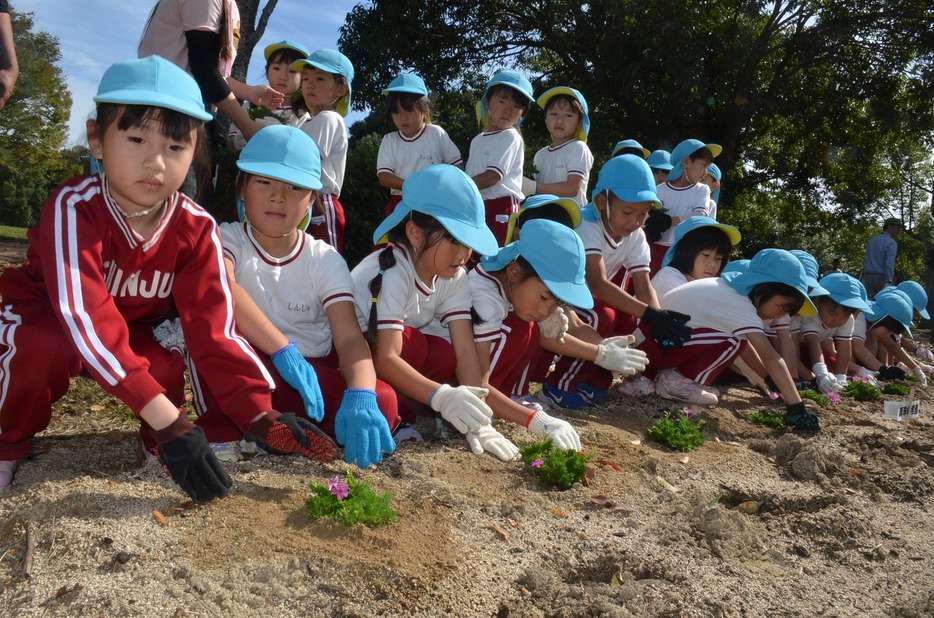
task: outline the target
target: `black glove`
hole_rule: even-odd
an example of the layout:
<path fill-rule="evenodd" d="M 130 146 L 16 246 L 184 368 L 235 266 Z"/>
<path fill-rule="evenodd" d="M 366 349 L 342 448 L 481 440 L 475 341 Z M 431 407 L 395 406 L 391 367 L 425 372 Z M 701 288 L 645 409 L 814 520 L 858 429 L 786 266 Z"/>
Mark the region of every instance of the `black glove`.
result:
<path fill-rule="evenodd" d="M 804 401 L 794 404 L 786 404 L 785 421 L 786 425 L 797 429 L 812 430 L 820 430 L 819 420 L 816 415 L 806 409 Z"/>
<path fill-rule="evenodd" d="M 652 243 L 657 242 L 661 237 L 664 232 L 671 228 L 672 222 L 672 218 L 665 210 L 658 208 L 652 208 L 649 212 L 647 219 L 644 225 L 644 230 L 647 240 Z"/>
<path fill-rule="evenodd" d="M 249 432 L 255 439 L 279 454 L 296 453 L 323 462 L 329 462 L 335 458 L 338 450 L 336 445 L 323 431 L 306 419 L 290 413 L 283 414 L 276 411 L 269 411 L 250 424 Z"/>
<path fill-rule="evenodd" d="M 904 380 L 907 376 L 907 372 L 896 366 L 888 366 L 882 365 L 878 371 L 878 379 L 885 381 L 898 380 Z"/>
<path fill-rule="evenodd" d="M 691 337 L 693 329 L 685 325 L 691 316 L 682 313 L 666 310 L 658 310 L 648 306 L 641 319 L 648 325 L 651 336 L 659 345 L 663 354 L 686 343 Z"/>
<path fill-rule="evenodd" d="M 191 499 L 198 503 L 205 503 L 217 498 L 226 496 L 232 484 L 232 480 L 219 464 L 206 439 L 203 430 L 190 422 L 183 413 L 174 422 L 161 430 L 150 432 L 158 447 L 160 458 L 172 478 Z"/>

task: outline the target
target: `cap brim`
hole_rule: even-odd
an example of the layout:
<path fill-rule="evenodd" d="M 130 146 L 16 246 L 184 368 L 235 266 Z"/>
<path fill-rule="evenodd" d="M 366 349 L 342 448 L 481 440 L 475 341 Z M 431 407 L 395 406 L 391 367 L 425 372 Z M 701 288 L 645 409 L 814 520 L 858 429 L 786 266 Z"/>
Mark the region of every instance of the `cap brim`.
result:
<path fill-rule="evenodd" d="M 481 255 L 488 256 L 496 254 L 499 249 L 495 236 L 485 225 L 480 229 L 471 227 L 463 222 L 452 220 L 444 216 L 433 214 L 432 216 L 460 243 Z M 400 223 L 409 213 L 412 209 L 403 199 L 397 205 L 395 210 L 375 229 L 373 236 L 373 244 L 382 244 L 388 242 L 388 233 Z"/>
<path fill-rule="evenodd" d="M 723 272 L 720 277 L 732 286 L 736 291 L 745 296 L 758 284 L 775 281 L 774 276 L 749 270 Z M 805 290 L 795 287 L 796 290 L 804 296 L 804 302 L 797 314 L 803 317 L 811 317 L 817 315 L 817 308 L 807 294 Z"/>
<path fill-rule="evenodd" d="M 109 103 L 127 105 L 142 105 L 167 108 L 193 117 L 205 122 L 212 120 L 213 116 L 203 106 L 197 107 L 187 100 L 181 99 L 165 93 L 149 91 L 143 92 L 137 89 L 126 89 L 109 91 L 103 95 L 95 96 L 93 100 L 98 103 Z"/>
<path fill-rule="evenodd" d="M 320 179 L 311 174 L 301 172 L 277 163 L 258 161 L 243 161 L 242 159 L 237 161 L 237 167 L 241 170 L 248 173 L 275 179 L 284 182 L 316 191 L 322 189 L 323 185 Z"/>
<path fill-rule="evenodd" d="M 550 281 L 547 275 L 543 275 L 539 272 L 539 277 L 556 298 L 570 305 L 584 309 L 591 309 L 594 305 L 593 296 L 588 286 L 584 283 L 577 283 L 566 281 Z"/>

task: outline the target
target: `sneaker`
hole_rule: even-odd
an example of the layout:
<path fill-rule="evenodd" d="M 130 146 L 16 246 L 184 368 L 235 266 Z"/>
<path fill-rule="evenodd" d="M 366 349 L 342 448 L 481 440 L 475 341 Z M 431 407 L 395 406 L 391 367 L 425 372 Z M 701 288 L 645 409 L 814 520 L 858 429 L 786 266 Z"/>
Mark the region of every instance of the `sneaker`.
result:
<path fill-rule="evenodd" d="M 530 394 L 528 395 L 513 395 L 510 397 L 513 401 L 534 412 L 544 411 L 550 408 L 548 404 L 540 400 Z"/>
<path fill-rule="evenodd" d="M 420 442 L 424 441 L 423 437 L 420 432 L 415 429 L 409 422 L 400 422 L 392 433 L 393 438 L 396 443 L 407 441 L 411 441 Z"/>
<path fill-rule="evenodd" d="M 667 369 L 659 373 L 656 389 L 657 393 L 663 398 L 683 401 L 697 405 L 715 405 L 719 402 L 717 395 L 694 381 L 682 375 L 675 369 Z"/>
<path fill-rule="evenodd" d="M 17 460 L 4 460 L 0 461 L 0 492 L 8 490 L 11 485 L 14 475 L 22 459 Z"/>
<path fill-rule="evenodd" d="M 230 441 L 228 442 L 210 442 L 209 445 L 211 449 L 218 461 L 227 462 L 240 462 L 243 458 L 239 441 Z"/>
<path fill-rule="evenodd" d="M 580 383 L 577 388 L 577 393 L 581 394 L 590 404 L 597 405 L 602 405 L 608 400 L 609 392 L 605 389 L 593 387 L 586 383 Z"/>
<path fill-rule="evenodd" d="M 620 393 L 629 397 L 642 397 L 650 395 L 656 392 L 656 386 L 654 381 L 641 374 L 629 377 L 624 381 L 615 389 Z"/>
<path fill-rule="evenodd" d="M 584 407 L 591 404 L 581 393 L 561 390 L 554 387 L 549 384 L 545 383 L 537 397 L 550 406 L 568 409 L 574 409 Z"/>
<path fill-rule="evenodd" d="M 810 412 L 805 411 L 804 413 L 791 415 L 785 413 L 785 425 L 796 429 L 808 430 L 812 430 L 816 431 L 820 429 L 820 425 L 817 416 Z"/>

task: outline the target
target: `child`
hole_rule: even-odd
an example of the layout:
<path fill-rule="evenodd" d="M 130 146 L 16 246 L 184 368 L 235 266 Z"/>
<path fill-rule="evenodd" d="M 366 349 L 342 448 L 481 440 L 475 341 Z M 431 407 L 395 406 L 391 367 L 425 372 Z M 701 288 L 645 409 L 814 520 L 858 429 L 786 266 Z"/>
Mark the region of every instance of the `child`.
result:
<path fill-rule="evenodd" d="M 909 280 L 905 280 L 894 286 L 908 296 L 915 310 L 922 320 L 930 320 L 930 315 L 926 308 L 928 303 L 928 296 L 923 286 L 915 281 Z M 918 356 L 923 360 L 932 360 L 934 357 L 929 349 L 923 346 L 918 346 L 908 338 L 896 337 L 900 345 L 908 351 Z"/>
<path fill-rule="evenodd" d="M 401 199 L 401 190 L 404 180 L 416 171 L 428 165 L 443 163 L 464 167 L 460 153 L 444 129 L 431 123 L 431 107 L 426 86 L 419 75 L 403 73 L 396 77 L 383 92 L 388 97 L 387 106 L 388 114 L 397 130 L 384 136 L 380 145 L 377 158 L 377 175 L 380 185 L 391 190 L 391 197 L 385 208 L 385 215 L 389 216 Z"/>
<path fill-rule="evenodd" d="M 657 296 L 661 298 L 670 290 L 688 281 L 719 276 L 730 259 L 732 249 L 741 239 L 741 235 L 735 227 L 718 223 L 710 217 L 694 216 L 686 219 L 676 227 L 672 244 L 666 253 L 661 264 L 662 269 L 650 280 Z"/>
<path fill-rule="evenodd" d="M 626 139 L 618 142 L 612 151 L 611 158 L 624 154 L 633 154 L 647 160 L 651 154 L 649 150 L 645 148 L 635 139 Z"/>
<path fill-rule="evenodd" d="M 504 461 L 517 457 L 518 449 L 491 426 L 492 410 L 484 400 L 490 392 L 482 386 L 483 377 L 472 332 L 470 287 L 464 267 L 474 249 L 483 254 L 493 254 L 497 250 L 495 238 L 485 224 L 480 192 L 469 176 L 454 166 L 439 163 L 417 171 L 403 183 L 403 199 L 374 232 L 374 244 L 389 242 L 385 248 L 369 255 L 351 272 L 358 319 L 374 349 L 374 363 L 378 377 L 392 386 L 400 395 L 400 416 L 404 422 L 414 422 L 417 404 L 426 404 L 465 435 L 473 453 L 491 452 Z M 436 319 L 449 333 L 449 340 L 423 332 Z M 454 379 L 460 386 L 449 385 Z"/>
<path fill-rule="evenodd" d="M 715 163 L 711 163 L 708 167 L 707 172 L 701 181 L 710 189 L 709 211 L 708 216 L 713 219 L 717 220 L 718 205 L 721 183 L 722 173 L 719 168 Z"/>
<path fill-rule="evenodd" d="M 869 310 L 865 289 L 859 281 L 843 272 L 824 276 L 819 282 L 820 289 L 810 291 L 809 295 L 818 309 L 818 315 L 801 319 L 801 336 L 807 360 L 806 365 L 810 366 L 815 378 L 818 389 L 823 393 L 836 392 L 845 387 L 847 369 L 850 363 L 852 351 L 851 344 L 854 328 L 854 316 L 860 311 Z M 825 353 L 822 345 L 825 341 L 834 343 L 835 357 Z M 828 365 L 837 370 L 834 376 Z"/>
<path fill-rule="evenodd" d="M 858 376 L 864 378 L 868 377 L 871 382 L 903 379 L 908 375 L 902 365 L 911 370 L 912 374 L 922 386 L 928 385 L 924 364 L 915 362 L 895 341 L 896 338 L 912 337 L 910 326 L 913 311 L 911 299 L 901 290 L 896 287 L 890 287 L 877 294 L 876 300 L 870 303 L 870 310 L 856 315 L 853 337 L 853 360 L 850 365 L 850 370 Z M 890 354 L 899 361 L 899 366 L 886 365 L 879 360 L 879 356 L 886 357 Z"/>
<path fill-rule="evenodd" d="M 551 145 L 539 150 L 534 157 L 534 164 L 537 171 L 535 193 L 547 194 L 575 198 L 579 208 L 587 203 L 586 193 L 594 157 L 586 144 L 590 128 L 589 110 L 585 99 L 578 90 L 567 87 L 556 87 L 548 90 L 539 97 L 537 104 L 544 110 L 546 127 L 552 140 Z"/>
<path fill-rule="evenodd" d="M 638 156 L 629 154 L 616 157 L 607 162 L 600 171 L 592 202 L 582 210 L 582 221 L 577 231 L 583 242 L 587 256 L 586 267 L 586 280 L 594 298 L 594 309 L 579 311 L 580 318 L 604 337 L 633 333 L 638 318 L 648 325 L 651 335 L 666 347 L 678 347 L 690 338 L 690 329 L 684 326 L 689 316 L 659 310 L 658 300 L 648 276 L 649 251 L 642 228 L 650 209 L 659 203 L 648 164 Z M 603 400 L 613 379 L 612 374 L 603 368 L 578 358 L 562 357 L 543 387 L 542 394 L 549 404 L 564 407 L 579 407 L 595 400 Z M 631 279 L 636 296 L 625 291 Z"/>
<path fill-rule="evenodd" d="M 346 222 L 344 210 L 339 200 L 345 172 L 348 143 L 344 119 L 349 110 L 354 69 L 348 58 L 336 50 L 323 49 L 293 63 L 290 68 L 302 72 L 301 90 L 304 101 L 312 116 L 300 128 L 315 141 L 321 156 L 323 188 L 313 206 L 309 233 L 315 238 L 323 240 L 343 253 Z"/>
<path fill-rule="evenodd" d="M 297 128 L 275 125 L 260 130 L 245 147 L 236 163 L 241 172 L 237 179 L 238 194 L 243 201 L 243 223 L 225 223 L 221 225 L 225 264 L 234 288 L 236 324 L 277 378 L 273 402 L 278 409 L 305 409 L 308 416 L 345 447 L 345 461 L 363 468 L 381 461 L 383 452 L 390 453 L 396 448 L 389 430 L 399 423 L 395 394 L 389 386 L 376 380 L 369 348 L 357 323 L 353 299 L 353 283 L 348 268 L 334 248 L 305 234 L 298 226 L 306 222 L 311 203 L 320 187 L 320 157 L 313 140 Z M 211 442 L 226 446 L 233 459 L 238 459 L 239 431 L 220 410 L 210 391 L 194 393 L 203 411 L 198 421 Z"/>
<path fill-rule="evenodd" d="M 653 339 L 647 339 L 637 346 L 648 354 L 650 372 L 658 370 L 657 393 L 663 397 L 701 405 L 715 405 L 718 401 L 717 392 L 709 387 L 715 377 L 735 359 L 747 343 L 756 350 L 786 403 L 785 423 L 796 428 L 819 429 L 818 417 L 806 410 L 784 362 L 768 341 L 762 329 L 763 320 L 801 311 L 802 315 L 814 315 L 817 310 L 808 298 L 804 270 L 796 258 L 786 251 L 775 249 L 764 249 L 757 253 L 744 268 L 731 269 L 720 277 L 692 281 L 670 291 L 664 298 L 664 307 L 676 311 L 692 311 L 688 325 L 695 329 L 691 341 L 681 348 L 663 354 Z"/>
<path fill-rule="evenodd" d="M 483 321 L 475 326 L 474 335 L 481 361 L 491 387 L 489 402 L 496 415 L 527 427 L 540 437 L 552 437 L 558 447 L 580 449 L 579 438 L 570 426 L 545 414 L 540 404 L 523 401 L 513 403 L 528 392 L 528 369 L 543 347 L 551 351 L 592 361 L 609 370 L 628 375 L 644 370 L 646 359 L 642 352 L 628 347 L 632 340 L 630 336 L 616 337 L 592 343 L 569 334 L 548 337 L 539 327 L 539 323 L 559 310 L 559 302 L 586 309 L 592 307 L 593 299 L 584 281 L 585 263 L 584 247 L 578 236 L 565 225 L 540 218 L 524 224 L 520 240 L 506 246 L 495 256 L 485 258 L 469 275 L 474 307 Z M 562 435 L 573 433 L 573 445 L 562 439 Z"/>
<path fill-rule="evenodd" d="M 202 122 L 209 120 L 196 83 L 186 72 L 158 56 L 116 63 L 105 72 L 96 95 L 97 114 L 86 124 L 92 156 L 103 160 L 104 173 L 70 180 L 46 200 L 39 224 L 31 230 L 26 265 L 6 270 L 0 278 L 0 293 L 4 299 L 2 389 L 0 404 L 0 487 L 8 487 L 18 463 L 28 455 L 32 437 L 48 425 L 52 404 L 66 393 L 69 379 L 86 370 L 106 391 L 121 399 L 142 421 L 141 436 L 156 451 L 178 485 L 196 502 L 206 502 L 226 494 L 232 482 L 217 462 L 202 432 L 178 408 L 184 401 L 183 357 L 161 347 L 153 337 L 153 325 L 177 310 L 192 359 L 202 366 L 206 383 L 241 432 L 248 431 L 274 449 L 330 460 L 337 448 L 303 419 L 273 411 L 271 400 L 272 377 L 233 326 L 233 302 L 222 259 L 219 235 L 212 216 L 178 191 L 204 133 Z"/>
<path fill-rule="evenodd" d="M 670 162 L 670 152 L 663 150 L 655 150 L 648 156 L 647 160 L 653 175 L 656 185 L 664 184 L 668 179 L 672 166 Z"/>
<path fill-rule="evenodd" d="M 479 105 L 479 116 L 482 131 L 471 142 L 466 171 L 476 184 L 484 201 L 487 225 L 500 245 L 504 244 L 510 215 L 518 210 L 518 205 L 524 198 L 521 187 L 524 162 L 524 147 L 522 138 L 516 128 L 521 122 L 534 98 L 530 82 L 522 75 L 514 71 L 503 71 L 494 75 L 488 83 Z"/>
<path fill-rule="evenodd" d="M 689 139 L 677 144 L 671 155 L 672 167 L 667 181 L 656 189 L 663 209 L 653 211 L 646 224 L 646 235 L 651 244 L 652 258 L 650 272 L 652 276 L 659 270 L 661 261 L 673 238 L 673 227 L 689 216 L 709 216 L 709 188 L 701 182 L 705 176 L 712 161 L 723 149 L 717 144 L 707 144 L 695 139 Z"/>
<path fill-rule="evenodd" d="M 571 229 L 577 228 L 581 221 L 581 211 L 575 199 L 566 197 L 562 198 L 552 194 L 537 194 L 529 197 L 523 202 L 519 211 L 511 216 L 507 232 L 507 244 L 518 240 L 521 227 L 527 222 L 538 219 L 544 219 L 562 224 Z"/>
<path fill-rule="evenodd" d="M 310 117 L 305 109 L 301 109 L 296 113 L 293 106 L 297 99 L 301 100 L 301 72 L 290 67 L 295 61 L 306 58 L 310 51 L 304 46 L 289 39 L 268 45 L 264 50 L 264 56 L 266 60 L 265 73 L 270 87 L 283 95 L 283 103 L 274 109 L 253 107 L 247 100 L 243 105 L 248 114 L 264 125 L 275 123 L 296 127 L 301 125 Z M 238 152 L 244 148 L 246 141 L 240 129 L 232 123 L 228 133 L 228 144 L 232 151 Z M 268 118 L 256 114 L 261 111 L 268 111 L 272 117 Z"/>

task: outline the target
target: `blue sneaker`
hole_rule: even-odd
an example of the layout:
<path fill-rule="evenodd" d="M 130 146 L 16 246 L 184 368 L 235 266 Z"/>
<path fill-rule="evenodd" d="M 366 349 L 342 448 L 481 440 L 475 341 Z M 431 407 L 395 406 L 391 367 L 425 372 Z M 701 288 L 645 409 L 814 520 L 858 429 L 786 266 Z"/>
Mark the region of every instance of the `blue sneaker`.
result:
<path fill-rule="evenodd" d="M 608 400 L 609 396 L 608 390 L 593 387 L 585 383 L 580 383 L 577 388 L 577 393 L 581 394 L 590 404 L 597 405 L 602 405 Z"/>
<path fill-rule="evenodd" d="M 590 405 L 590 403 L 581 393 L 561 390 L 554 387 L 549 384 L 545 383 L 539 392 L 538 397 L 551 406 L 569 409 L 574 409 Z"/>

